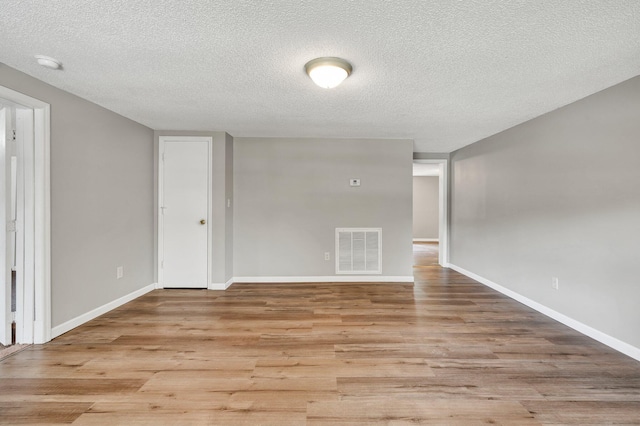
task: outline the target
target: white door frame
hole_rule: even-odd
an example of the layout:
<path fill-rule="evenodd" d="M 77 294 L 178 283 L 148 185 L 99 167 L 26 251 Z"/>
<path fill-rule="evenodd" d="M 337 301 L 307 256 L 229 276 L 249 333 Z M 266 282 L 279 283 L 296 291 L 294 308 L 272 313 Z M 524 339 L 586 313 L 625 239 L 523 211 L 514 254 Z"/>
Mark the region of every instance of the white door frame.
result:
<path fill-rule="evenodd" d="M 207 230 L 207 288 L 211 287 L 212 277 L 212 255 L 213 249 L 212 228 L 212 192 L 213 150 L 213 137 L 189 136 L 159 136 L 159 143 L 158 166 L 158 192 L 157 197 L 158 203 L 157 207 L 158 213 L 157 221 L 158 225 L 157 234 L 158 247 L 157 256 L 157 271 L 158 281 L 157 288 L 164 288 L 164 277 L 162 263 L 164 255 L 164 238 L 163 206 L 164 202 L 163 198 L 164 190 L 164 155 L 166 142 L 207 142 L 209 155 L 208 162 L 208 180 L 207 184 L 208 190 L 207 221 L 208 225 Z"/>
<path fill-rule="evenodd" d="M 0 298 L 0 343 L 4 345 L 11 345 L 11 325 L 12 321 L 11 310 L 11 265 L 12 251 L 10 233 L 8 229 L 8 225 L 10 218 L 11 192 L 11 166 L 11 128 L 9 127 L 11 123 L 11 111 L 8 107 L 0 109 L 0 176 L 2 176 L 0 183 L 0 199 L 1 203 L 0 216 L 0 282 L 3 286 L 0 290 L 3 294 Z"/>
<path fill-rule="evenodd" d="M 438 164 L 440 168 L 439 185 L 439 264 L 443 267 L 449 267 L 449 222 L 448 217 L 449 195 L 449 169 L 448 171 L 449 160 L 445 159 L 414 159 L 413 163 L 430 164 Z"/>
<path fill-rule="evenodd" d="M 24 238 L 23 275 L 23 296 L 22 317 L 17 324 L 17 342 L 42 344 L 51 340 L 51 261 L 50 257 L 51 245 L 50 202 L 50 105 L 44 102 L 0 85 L 0 98 L 33 109 L 33 146 L 24 146 L 19 149 L 19 154 L 23 154 L 23 159 L 17 159 L 23 165 L 24 175 L 23 189 L 24 199 L 24 221 L 16 223 L 18 231 L 23 233 Z"/>

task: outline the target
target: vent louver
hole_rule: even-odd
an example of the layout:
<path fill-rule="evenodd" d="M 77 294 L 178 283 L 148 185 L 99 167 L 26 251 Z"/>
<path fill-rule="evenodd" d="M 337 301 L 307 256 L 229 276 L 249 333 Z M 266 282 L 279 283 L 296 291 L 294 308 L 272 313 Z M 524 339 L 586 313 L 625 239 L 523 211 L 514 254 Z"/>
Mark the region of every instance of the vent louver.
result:
<path fill-rule="evenodd" d="M 381 262 L 382 242 L 381 240 L 382 228 L 336 228 L 336 274 L 382 274 Z"/>

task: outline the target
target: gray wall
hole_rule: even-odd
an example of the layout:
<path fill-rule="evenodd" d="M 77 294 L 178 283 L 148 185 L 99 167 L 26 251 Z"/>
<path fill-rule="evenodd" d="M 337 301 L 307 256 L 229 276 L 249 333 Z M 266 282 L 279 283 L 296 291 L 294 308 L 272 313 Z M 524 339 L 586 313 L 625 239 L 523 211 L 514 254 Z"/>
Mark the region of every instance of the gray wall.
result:
<path fill-rule="evenodd" d="M 141 288 L 153 283 L 153 132 L 148 128 L 71 94 L 55 88 L 27 75 L 0 64 L 0 85 L 51 104 L 51 245 L 52 327 L 56 326 Z M 116 266 L 124 266 L 124 278 L 116 280 Z"/>
<path fill-rule="evenodd" d="M 198 136 L 213 137 L 212 207 L 212 233 L 213 237 L 212 270 L 212 283 L 219 284 L 227 282 L 233 275 L 232 267 L 233 255 L 233 137 L 223 132 L 187 131 L 171 130 L 154 131 L 154 187 L 153 191 L 154 207 L 154 259 L 154 278 L 157 283 L 157 219 L 158 167 L 159 136 Z M 227 208 L 227 200 L 231 200 L 231 206 Z"/>
<path fill-rule="evenodd" d="M 412 142 L 408 140 L 322 139 L 283 139 L 235 138 L 234 157 L 234 172 L 236 201 L 234 215 L 234 276 L 239 277 L 299 276 L 335 276 L 334 251 L 335 227 L 383 227 L 383 276 L 412 276 Z M 361 178 L 361 187 L 349 187 L 349 178 Z M 324 252 L 331 252 L 331 261 L 324 261 Z"/>
<path fill-rule="evenodd" d="M 413 178 L 413 239 L 439 239 L 439 177 L 427 176 L 418 176 Z"/>
<path fill-rule="evenodd" d="M 414 160 L 432 160 L 436 159 L 449 160 L 450 158 L 450 153 L 438 153 L 418 152 L 414 152 L 413 155 Z"/>
<path fill-rule="evenodd" d="M 451 157 L 453 172 L 451 262 L 574 319 L 636 347 L 640 347 L 640 279 L 638 273 L 640 262 L 640 76 L 457 151 Z M 551 285 L 552 277 L 559 277 L 559 290 L 554 290 Z"/>

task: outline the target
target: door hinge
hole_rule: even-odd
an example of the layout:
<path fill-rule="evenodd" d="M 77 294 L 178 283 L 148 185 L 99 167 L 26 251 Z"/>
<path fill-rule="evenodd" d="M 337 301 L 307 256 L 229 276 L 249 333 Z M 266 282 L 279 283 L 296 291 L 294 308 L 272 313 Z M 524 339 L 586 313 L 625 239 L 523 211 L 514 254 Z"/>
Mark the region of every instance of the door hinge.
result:
<path fill-rule="evenodd" d="M 12 140 L 15 141 L 16 141 L 16 130 L 14 130 L 16 129 L 12 130 Z"/>
<path fill-rule="evenodd" d="M 7 224 L 7 232 L 17 232 L 17 225 L 16 221 L 8 221 Z"/>

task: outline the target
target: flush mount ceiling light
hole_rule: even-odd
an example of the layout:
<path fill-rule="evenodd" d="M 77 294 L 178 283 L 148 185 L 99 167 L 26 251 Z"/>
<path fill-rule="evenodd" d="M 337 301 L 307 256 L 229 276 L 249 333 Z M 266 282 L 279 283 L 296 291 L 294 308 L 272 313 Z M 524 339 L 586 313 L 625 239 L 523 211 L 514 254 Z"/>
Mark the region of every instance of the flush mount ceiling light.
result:
<path fill-rule="evenodd" d="M 350 75 L 352 71 L 352 67 L 346 60 L 335 57 L 323 57 L 310 60 L 305 66 L 306 72 L 313 81 L 319 86 L 323 88 L 333 88 L 337 86 Z"/>
<path fill-rule="evenodd" d="M 53 58 L 47 56 L 39 55 L 35 55 L 35 57 L 39 65 L 50 69 L 57 70 L 61 68 L 62 64 L 57 60 Z"/>

